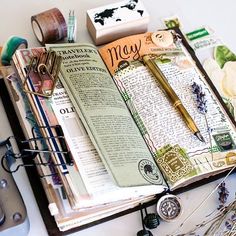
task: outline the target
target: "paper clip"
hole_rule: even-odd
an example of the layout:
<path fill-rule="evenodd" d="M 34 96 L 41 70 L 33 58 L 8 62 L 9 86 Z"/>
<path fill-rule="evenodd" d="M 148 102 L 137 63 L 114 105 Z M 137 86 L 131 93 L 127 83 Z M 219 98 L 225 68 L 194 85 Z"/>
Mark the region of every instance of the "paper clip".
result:
<path fill-rule="evenodd" d="M 44 52 L 37 56 L 32 57 L 32 58 L 28 67 L 27 72 L 25 79 L 23 83 L 23 90 L 24 92 L 33 94 L 45 97 L 51 97 L 53 93 L 55 87 L 58 80 L 58 75 L 59 73 L 62 60 L 62 57 L 57 55 L 55 51 L 50 51 L 48 52 Z"/>
<path fill-rule="evenodd" d="M 13 136 L 8 137 L 5 141 L 0 142 L 0 146 L 5 146 L 7 150 L 6 151 L 1 160 L 1 164 L 4 170 L 9 173 L 13 173 L 17 171 L 21 167 L 34 167 L 39 165 L 48 166 L 48 167 L 52 166 L 52 167 L 64 165 L 73 165 L 73 161 L 72 156 L 66 145 L 64 136 L 60 124 L 55 126 L 50 126 L 50 128 L 55 128 L 55 132 L 59 135 L 51 137 L 35 137 L 36 132 L 36 128 L 32 126 L 32 138 L 25 140 L 19 140 Z M 62 150 L 58 151 L 46 149 L 42 149 L 40 150 L 38 146 L 37 141 L 45 141 L 51 139 L 58 139 L 60 143 Z M 48 161 L 44 161 L 41 154 L 47 154 L 51 155 L 53 153 L 59 153 L 64 155 L 67 163 L 59 163 L 57 164 L 52 162 L 51 158 L 49 157 Z M 16 143 L 26 144 L 33 143 L 33 148 L 22 148 L 20 152 L 16 153 L 13 149 L 13 145 L 12 140 L 16 140 Z M 18 159 L 22 159 L 25 163 L 27 160 L 27 163 L 19 164 L 13 169 L 11 168 L 12 164 Z M 41 178 L 53 175 L 57 173 L 53 173 L 49 175 L 40 176 Z M 34 162 L 37 155 L 38 157 L 39 162 Z M 45 126 L 42 126 L 38 128 L 49 128 Z"/>
<path fill-rule="evenodd" d="M 76 18 L 74 14 L 74 9 L 73 11 L 71 10 L 69 12 L 68 25 L 68 29 L 67 33 L 68 31 L 67 36 L 69 44 L 70 43 L 74 43 L 76 40 L 77 25 L 77 21 Z"/>

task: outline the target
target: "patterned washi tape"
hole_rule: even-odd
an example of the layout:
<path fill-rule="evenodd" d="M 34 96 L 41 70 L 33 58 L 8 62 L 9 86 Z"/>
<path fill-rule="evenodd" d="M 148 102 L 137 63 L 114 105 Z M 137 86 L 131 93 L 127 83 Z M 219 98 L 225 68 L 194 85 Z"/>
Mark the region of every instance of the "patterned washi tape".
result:
<path fill-rule="evenodd" d="M 74 10 L 70 10 L 69 15 L 68 22 L 68 26 L 67 39 L 69 43 L 74 43 L 76 41 L 77 25 L 77 21 L 76 17 L 74 13 Z"/>
<path fill-rule="evenodd" d="M 7 40 L 2 49 L 1 56 L 1 64 L 5 66 L 10 65 L 10 63 L 12 59 L 12 57 L 16 50 L 22 48 L 27 48 L 28 46 L 27 40 L 19 37 L 17 36 L 12 36 Z"/>
<path fill-rule="evenodd" d="M 51 9 L 40 13 L 31 17 L 31 22 L 33 30 L 34 33 L 39 42 L 43 45 L 47 43 L 54 43 L 63 39 L 68 36 L 67 35 L 67 26 L 64 18 L 62 14 L 59 10 L 58 8 L 53 8 Z"/>

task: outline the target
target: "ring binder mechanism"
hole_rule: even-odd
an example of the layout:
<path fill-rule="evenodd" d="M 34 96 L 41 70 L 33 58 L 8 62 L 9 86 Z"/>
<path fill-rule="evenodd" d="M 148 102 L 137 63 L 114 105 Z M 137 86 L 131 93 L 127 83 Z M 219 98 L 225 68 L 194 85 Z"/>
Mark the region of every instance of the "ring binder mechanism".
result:
<path fill-rule="evenodd" d="M 49 52 L 44 52 L 37 56 L 32 57 L 28 69 L 25 79 L 23 82 L 23 91 L 29 93 L 45 97 L 51 97 L 53 93 L 55 87 L 58 80 L 58 76 L 62 59 L 62 57 L 57 55 L 55 51 L 47 51 Z M 38 81 L 40 82 L 37 86 L 37 91 L 32 91 L 27 88 L 27 81 L 33 78 L 33 76 L 39 76 Z"/>
<path fill-rule="evenodd" d="M 64 135 L 62 129 L 60 125 L 53 126 L 37 126 L 42 129 L 49 128 L 54 128 L 57 134 L 56 136 L 50 137 L 36 137 L 36 127 L 32 127 L 32 138 L 25 140 L 18 140 L 17 137 L 13 136 L 8 137 L 7 139 L 0 142 L 0 147 L 5 146 L 7 150 L 1 159 L 1 165 L 4 170 L 9 173 L 13 173 L 18 171 L 20 167 L 34 167 L 39 165 L 44 166 L 52 166 L 73 165 L 73 161 L 71 153 L 68 149 L 66 144 Z M 50 139 L 54 139 L 59 141 L 61 148 L 59 151 L 47 149 L 39 149 L 37 141 L 45 141 Z M 15 152 L 13 146 L 13 140 L 22 144 L 28 143 L 33 143 L 33 148 L 22 148 L 20 152 Z M 52 153 L 58 153 L 63 154 L 65 159 L 65 163 L 52 163 L 50 156 Z M 33 163 L 28 163 L 18 164 L 14 169 L 9 167 L 18 159 L 26 160 L 24 159 L 33 160 Z M 49 153 L 49 159 L 46 163 L 41 156 L 42 153 Z M 42 178 L 54 175 L 57 173 L 52 173 L 47 175 L 43 175 L 43 176 L 39 174 L 39 177 Z M 38 157 L 38 162 L 34 162 L 37 155 Z"/>

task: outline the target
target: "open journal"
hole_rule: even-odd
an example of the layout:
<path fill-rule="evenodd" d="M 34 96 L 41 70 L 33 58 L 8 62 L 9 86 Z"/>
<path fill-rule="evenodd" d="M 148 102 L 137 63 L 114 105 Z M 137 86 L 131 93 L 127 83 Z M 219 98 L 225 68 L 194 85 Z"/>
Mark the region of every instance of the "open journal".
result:
<path fill-rule="evenodd" d="M 99 52 L 91 46 L 76 45 L 49 45 L 48 48 L 55 50 L 64 59 L 60 78 L 73 104 L 105 165 L 119 186 L 132 186 L 154 184 L 162 184 L 161 172 L 171 189 L 181 185 L 226 169 L 235 164 L 235 127 L 215 90 L 199 69 L 184 44 L 180 35 L 174 31 L 160 31 L 155 34 L 148 33 L 129 37 L 116 41 L 101 48 Z M 147 67 L 142 61 L 142 56 L 148 54 L 155 54 L 155 62 L 165 76 L 196 124 L 204 138 L 204 142 L 195 137 L 171 102 L 163 89 Z M 201 97 L 206 108 L 204 113 L 200 103 Z M 106 70 L 106 66 L 114 78 L 115 85 Z M 200 98 L 197 93 L 197 87 L 200 91 Z M 76 52 L 82 54 L 76 58 Z M 100 60 L 100 55 L 105 63 Z"/>
<path fill-rule="evenodd" d="M 22 49 L 15 53 L 13 60 L 17 73 L 7 77 L 6 82 L 23 128 L 29 130 L 33 122 L 42 128 L 38 128 L 44 138 L 49 138 L 42 144 L 55 151 L 49 156 L 39 157 L 46 162 L 52 160 L 52 166 L 37 166 L 45 177 L 43 181 L 45 192 L 50 187 L 49 197 L 55 204 L 52 212 L 61 231 L 65 230 L 101 219 L 151 200 L 157 195 L 183 187 L 192 183 L 227 170 L 233 167 L 236 161 L 236 128 L 234 120 L 226 109 L 217 91 L 206 75 L 181 33 L 173 29 L 131 36 L 117 40 L 98 49 L 89 44 L 60 44 L 48 45 L 44 48 Z M 46 50 L 54 50 L 62 59 L 58 82 L 50 99 L 22 91 L 22 87 L 27 75 L 26 86 L 29 92 L 37 92 L 44 81 L 36 72 L 28 73 L 30 59 Z M 55 125 L 61 127 L 74 164 L 68 163 L 64 154 L 60 152 L 61 144 L 56 137 Z M 24 118 L 30 111 L 34 121 Z M 62 185 L 66 196 L 57 188 Z M 59 177 L 55 183 L 55 174 Z M 161 77 L 165 83 L 160 82 Z M 16 101 L 16 93 L 19 97 Z"/>

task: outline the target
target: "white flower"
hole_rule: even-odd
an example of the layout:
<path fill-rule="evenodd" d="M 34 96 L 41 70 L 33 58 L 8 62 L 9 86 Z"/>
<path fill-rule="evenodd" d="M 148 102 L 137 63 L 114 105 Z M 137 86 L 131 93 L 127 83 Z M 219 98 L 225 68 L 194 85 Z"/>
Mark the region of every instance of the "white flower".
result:
<path fill-rule="evenodd" d="M 223 90 L 225 94 L 228 98 L 236 98 L 236 61 L 229 61 L 225 63 L 223 69 L 225 75 L 224 76 L 223 81 L 222 79 L 222 84 Z"/>
<path fill-rule="evenodd" d="M 212 81 L 214 85 L 218 91 L 221 95 L 221 96 L 225 96 L 225 95 L 222 84 L 223 80 L 225 76 L 225 75 L 224 71 L 223 71 L 215 60 L 211 58 L 210 58 L 205 61 L 204 62 L 203 66 L 209 77 Z"/>

